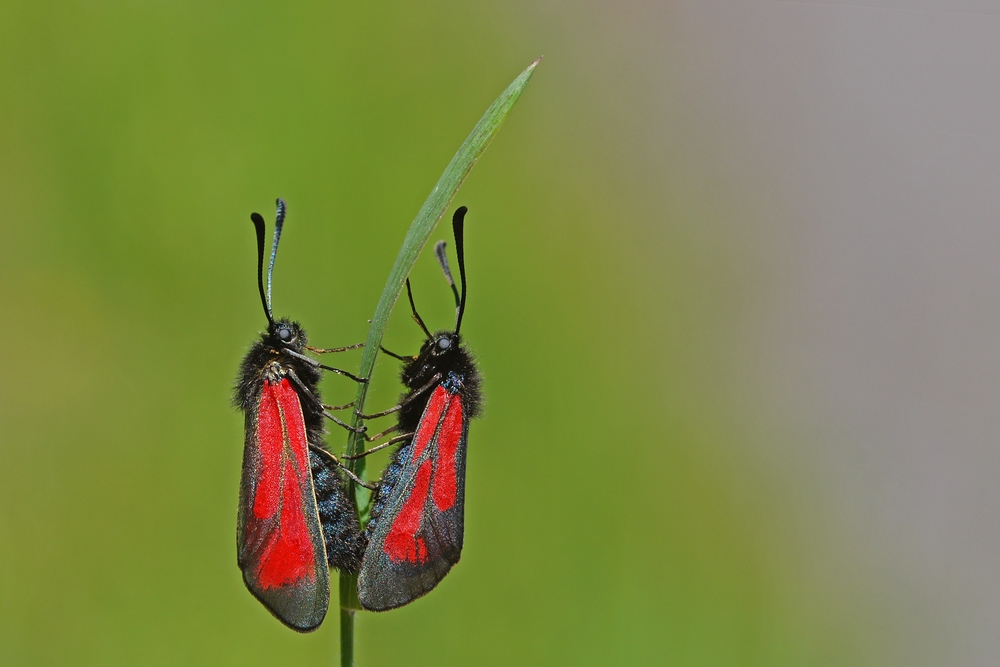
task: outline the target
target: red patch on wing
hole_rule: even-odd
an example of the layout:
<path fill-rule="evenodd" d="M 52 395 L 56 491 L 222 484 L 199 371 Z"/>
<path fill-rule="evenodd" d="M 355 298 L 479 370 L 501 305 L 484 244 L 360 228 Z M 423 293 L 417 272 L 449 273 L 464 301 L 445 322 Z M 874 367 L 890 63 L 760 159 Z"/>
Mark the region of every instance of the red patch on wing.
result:
<path fill-rule="evenodd" d="M 305 577 L 314 579 L 315 553 L 304 510 L 302 490 L 309 482 L 307 439 L 298 396 L 288 379 L 283 379 L 276 385 L 264 381 L 257 421 L 260 454 L 260 472 L 253 504 L 253 517 L 262 522 L 280 513 L 278 524 L 257 525 L 251 533 L 264 532 L 267 536 L 257 559 L 256 578 L 264 589 L 286 586 Z"/>
<path fill-rule="evenodd" d="M 279 530 L 271 535 L 260 560 L 257 576 L 258 581 L 264 589 L 275 588 L 294 583 L 305 577 L 312 579 L 316 575 L 313 570 L 315 554 L 302 507 L 301 489 L 290 460 L 285 467 L 283 501 Z"/>
<path fill-rule="evenodd" d="M 282 415 L 278 405 L 277 388 L 265 381 L 261 395 L 257 419 L 257 441 L 260 452 L 259 475 L 253 505 L 254 516 L 260 519 L 269 519 L 278 511 L 280 504 L 281 470 L 281 460 L 284 443 L 284 430 L 282 424 Z"/>
<path fill-rule="evenodd" d="M 415 462 L 420 456 L 434 435 L 440 422 L 440 418 L 452 396 L 440 384 L 433 392 L 414 437 L 413 454 L 412 458 Z"/>
<path fill-rule="evenodd" d="M 437 438 L 436 465 L 433 480 L 433 489 L 432 494 L 436 508 L 442 512 L 449 509 L 455 505 L 457 490 L 456 461 L 457 449 L 463 433 L 463 409 L 461 400 L 456 400 L 453 394 Z"/>
<path fill-rule="evenodd" d="M 405 561 L 420 563 L 426 560 L 427 554 L 424 538 L 417 536 L 422 520 L 430 483 L 432 462 L 429 458 L 421 465 L 416 474 L 414 484 L 407 498 L 396 517 L 385 539 L 383 550 L 394 562 Z"/>

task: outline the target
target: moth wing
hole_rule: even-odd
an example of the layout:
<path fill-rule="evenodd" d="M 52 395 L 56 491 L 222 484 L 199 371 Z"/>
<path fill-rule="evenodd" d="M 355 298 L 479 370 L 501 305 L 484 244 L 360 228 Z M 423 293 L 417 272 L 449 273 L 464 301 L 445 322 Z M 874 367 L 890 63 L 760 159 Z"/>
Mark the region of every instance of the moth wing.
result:
<path fill-rule="evenodd" d="M 464 496 L 468 425 L 461 395 L 439 386 L 428 402 L 412 441 L 411 452 L 366 550 L 358 578 L 359 600 L 364 608 L 374 611 L 383 611 L 404 605 L 432 590 L 460 559 L 464 536 Z"/>
<path fill-rule="evenodd" d="M 327 613 L 330 592 L 329 571 L 312 481 L 305 425 L 299 396 L 286 378 L 277 383 L 264 382 L 255 414 L 248 415 L 240 491 L 237 537 L 238 561 L 246 586 L 257 599 L 280 620 L 293 629 L 306 632 L 319 626 Z"/>

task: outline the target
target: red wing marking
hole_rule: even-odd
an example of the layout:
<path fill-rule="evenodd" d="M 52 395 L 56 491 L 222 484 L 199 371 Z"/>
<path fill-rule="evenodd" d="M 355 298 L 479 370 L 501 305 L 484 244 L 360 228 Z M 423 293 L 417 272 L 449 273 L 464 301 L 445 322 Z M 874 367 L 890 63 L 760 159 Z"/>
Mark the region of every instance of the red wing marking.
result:
<path fill-rule="evenodd" d="M 309 487 L 308 448 L 298 395 L 287 379 L 283 379 L 276 385 L 264 381 L 257 421 L 260 454 L 260 473 L 253 503 L 254 525 L 248 534 L 263 535 L 263 545 L 257 553 L 256 578 L 261 587 L 267 589 L 293 584 L 303 578 L 315 579 L 315 552 L 304 509 L 302 489 Z M 272 520 L 276 514 L 280 514 L 277 524 Z"/>
<path fill-rule="evenodd" d="M 428 458 L 420 463 L 414 478 L 414 483 L 386 535 L 383 550 L 393 561 L 424 562 L 427 557 L 426 545 L 423 537 L 419 534 L 424 517 L 429 491 L 437 511 L 444 511 L 454 506 L 457 494 L 456 456 L 463 432 L 463 410 L 461 401 L 458 396 L 439 386 L 434 391 L 415 434 L 412 461 L 417 462 L 429 446 L 431 450 Z"/>
<path fill-rule="evenodd" d="M 296 582 L 304 577 L 314 578 L 314 549 L 302 509 L 301 489 L 290 460 L 286 465 L 283 494 L 283 508 L 278 531 L 270 536 L 261 558 L 257 575 L 259 584 L 265 589 L 275 588 Z"/>
<path fill-rule="evenodd" d="M 260 400 L 257 422 L 257 440 L 260 453 L 260 461 L 259 466 L 260 474 L 253 503 L 254 516 L 259 519 L 270 519 L 278 510 L 280 505 L 281 471 L 282 452 L 284 447 L 284 432 L 282 415 L 279 408 L 276 388 L 265 381 Z"/>
<path fill-rule="evenodd" d="M 385 539 L 383 549 L 393 562 L 405 561 L 420 563 L 426 560 L 427 552 L 423 537 L 417 536 L 422 521 L 430 484 L 432 461 L 428 459 L 422 463 L 416 474 L 414 485 L 396 517 Z"/>
<path fill-rule="evenodd" d="M 463 432 L 463 413 L 462 400 L 451 400 L 437 437 L 436 466 L 434 471 L 432 496 L 437 510 L 444 511 L 449 509 L 455 505 L 457 490 L 456 463 L 456 454 Z"/>
<path fill-rule="evenodd" d="M 435 388 L 422 417 L 414 438 L 413 454 L 412 458 L 415 462 L 422 454 L 424 450 L 435 434 L 442 415 L 453 395 L 440 385 Z"/>

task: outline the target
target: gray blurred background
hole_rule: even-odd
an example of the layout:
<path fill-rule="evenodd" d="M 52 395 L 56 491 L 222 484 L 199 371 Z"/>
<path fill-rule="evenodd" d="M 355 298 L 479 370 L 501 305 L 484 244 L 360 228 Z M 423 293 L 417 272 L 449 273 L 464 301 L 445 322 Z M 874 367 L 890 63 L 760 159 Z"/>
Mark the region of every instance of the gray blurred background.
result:
<path fill-rule="evenodd" d="M 745 368 L 750 410 L 768 413 L 793 435 L 769 453 L 778 461 L 808 461 L 817 473 L 822 502 L 858 540 L 836 558 L 864 559 L 895 592 L 894 607 L 899 614 L 915 613 L 928 630 L 911 664 L 994 665 L 1000 658 L 1000 409 L 1000 188 L 1000 4 L 986 1 L 782 2 L 716 2 L 708 0 L 655 11 L 629 25 L 646 26 L 642 57 L 665 52 L 684 54 L 665 66 L 671 80 L 684 82 L 685 110 L 660 105 L 662 123 L 673 113 L 696 114 L 703 124 L 694 140 L 706 147 L 705 166 L 742 188 L 750 242 L 766 250 L 774 291 L 745 334 L 755 362 Z"/>

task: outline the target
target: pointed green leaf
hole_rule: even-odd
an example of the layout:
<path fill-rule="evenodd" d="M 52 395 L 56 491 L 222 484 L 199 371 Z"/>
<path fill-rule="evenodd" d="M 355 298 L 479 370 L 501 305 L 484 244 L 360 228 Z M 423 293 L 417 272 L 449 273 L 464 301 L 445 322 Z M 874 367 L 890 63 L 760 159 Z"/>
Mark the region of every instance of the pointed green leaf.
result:
<path fill-rule="evenodd" d="M 370 378 L 389 317 L 410 272 L 424 246 L 458 190 L 499 129 L 530 79 L 541 58 L 528 66 L 489 107 L 463 143 L 439 179 L 410 226 L 377 305 L 366 340 L 359 375 Z M 347 452 L 352 455 L 364 450 L 364 438 L 351 436 Z M 355 404 L 362 412 L 367 391 L 367 384 L 360 384 Z M 353 425 L 358 426 L 361 422 L 356 416 Z M 359 465 L 355 471 L 363 470 L 363 465 Z"/>

